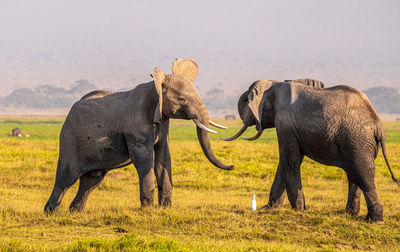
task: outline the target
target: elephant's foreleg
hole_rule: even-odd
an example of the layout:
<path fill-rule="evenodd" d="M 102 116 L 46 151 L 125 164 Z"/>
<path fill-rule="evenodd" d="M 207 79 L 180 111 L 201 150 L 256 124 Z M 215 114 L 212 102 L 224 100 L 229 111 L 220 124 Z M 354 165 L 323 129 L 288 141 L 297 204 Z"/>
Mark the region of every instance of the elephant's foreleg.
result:
<path fill-rule="evenodd" d="M 80 179 L 80 183 L 78 191 L 75 197 L 70 206 L 70 211 L 82 211 L 85 207 L 89 194 L 102 182 L 107 172 L 105 171 L 95 171 L 93 172 L 87 173 L 81 176 Z"/>
<path fill-rule="evenodd" d="M 158 189 L 158 202 L 160 207 L 167 207 L 171 206 L 172 192 L 172 188 L 171 165 L 171 161 L 168 143 L 166 140 L 165 142 L 161 142 L 155 146 L 155 162 L 154 166 Z"/>
<path fill-rule="evenodd" d="M 150 136 L 153 136 L 153 130 L 152 128 L 150 132 L 135 135 L 131 134 L 124 135 L 128 147 L 129 155 L 137 171 L 139 179 L 141 207 L 154 206 L 154 139 Z"/>
<path fill-rule="evenodd" d="M 361 189 L 354 183 L 349 179 L 348 195 L 348 199 L 346 207 L 346 212 L 351 215 L 356 216 L 359 214 L 360 209 L 360 205 Z"/>
<path fill-rule="evenodd" d="M 305 200 L 302 188 L 301 176 L 300 171 L 300 167 L 304 156 L 300 152 L 299 148 L 292 147 L 290 148 L 286 148 L 280 149 L 280 165 L 284 174 L 285 185 L 289 201 L 292 207 L 298 210 L 305 210 Z"/>
<path fill-rule="evenodd" d="M 268 205 L 264 207 L 269 208 L 273 208 L 281 206 L 283 204 L 285 196 L 284 191 L 285 193 L 285 187 L 284 174 L 280 165 L 279 163 L 278 166 L 277 170 L 270 192 Z"/>
<path fill-rule="evenodd" d="M 154 176 L 153 161 L 154 163 L 153 157 L 149 158 L 134 157 L 133 162 L 136 168 L 139 177 L 140 195 L 141 206 L 143 207 L 150 206 L 154 206 Z"/>
<path fill-rule="evenodd" d="M 68 164 L 64 164 L 59 159 L 58 163 L 55 182 L 53 190 L 50 197 L 45 206 L 44 211 L 47 213 L 52 213 L 57 211 L 66 192 L 78 179 L 78 176 L 74 167 Z"/>

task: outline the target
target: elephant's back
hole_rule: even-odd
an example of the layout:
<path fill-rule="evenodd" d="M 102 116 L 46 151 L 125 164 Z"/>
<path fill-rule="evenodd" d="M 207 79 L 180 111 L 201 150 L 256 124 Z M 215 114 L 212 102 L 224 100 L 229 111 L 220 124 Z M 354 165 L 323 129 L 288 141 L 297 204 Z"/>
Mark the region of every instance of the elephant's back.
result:
<path fill-rule="evenodd" d="M 89 99 L 102 98 L 108 95 L 114 94 L 114 92 L 105 90 L 97 90 L 90 92 L 85 95 L 81 98 L 81 100 L 85 99 Z"/>
<path fill-rule="evenodd" d="M 129 92 L 113 92 L 93 91 L 83 97 L 72 106 L 68 114 L 61 131 L 61 135 L 66 135 L 73 136 L 77 138 L 82 138 L 88 134 L 88 132 L 98 132 L 98 134 L 116 123 L 120 123 L 121 120 L 115 120 L 123 114 L 126 106 L 125 105 L 129 97 Z"/>
<path fill-rule="evenodd" d="M 288 80 L 284 80 L 284 82 L 295 83 L 299 83 L 308 86 L 318 89 L 319 88 L 325 88 L 325 84 L 321 81 L 309 78 L 301 78 L 303 79 Z"/>
<path fill-rule="evenodd" d="M 346 158 L 351 160 L 359 158 L 360 155 L 369 158 L 376 156 L 379 146 L 376 137 L 381 135 L 383 131 L 383 126 L 382 122 L 367 96 L 362 92 L 354 88 L 343 85 L 341 86 L 337 86 L 332 89 L 334 92 L 333 99 L 335 99 L 338 104 L 335 108 L 335 113 L 339 113 L 340 117 L 336 123 L 339 131 L 335 137 L 336 145 L 340 147 L 341 152 Z M 374 155 L 370 156 L 372 152 Z"/>
<path fill-rule="evenodd" d="M 368 153 L 375 152 L 377 148 L 377 144 L 374 137 L 381 132 L 382 123 L 367 97 L 362 92 L 348 86 L 336 86 L 332 88 L 322 89 L 315 89 L 302 85 L 293 85 L 291 109 L 292 117 L 295 118 L 295 127 L 305 146 L 304 150 L 306 155 L 319 162 L 330 165 L 342 166 L 341 161 L 352 153 L 359 153 L 363 152 Z M 324 162 L 325 157 L 331 157 L 328 159 L 337 161 L 330 163 Z"/>
<path fill-rule="evenodd" d="M 73 105 L 67 117 L 65 124 L 66 128 L 73 128 L 74 131 L 81 131 L 96 125 L 97 128 L 109 127 L 110 124 L 123 124 L 126 117 L 130 114 L 140 112 L 145 100 L 151 97 L 150 94 L 154 93 L 151 87 L 155 85 L 145 84 L 141 84 L 132 90 L 121 92 L 114 92 L 102 90 L 98 90 L 88 93 Z"/>
<path fill-rule="evenodd" d="M 377 113 L 369 99 L 364 93 L 352 87 L 345 85 L 341 85 L 330 88 L 323 90 L 328 93 L 328 98 L 329 96 L 331 100 L 335 100 L 339 107 L 346 112 L 345 115 L 348 116 L 352 116 L 356 119 L 365 119 L 373 121 L 379 123 L 380 119 Z"/>

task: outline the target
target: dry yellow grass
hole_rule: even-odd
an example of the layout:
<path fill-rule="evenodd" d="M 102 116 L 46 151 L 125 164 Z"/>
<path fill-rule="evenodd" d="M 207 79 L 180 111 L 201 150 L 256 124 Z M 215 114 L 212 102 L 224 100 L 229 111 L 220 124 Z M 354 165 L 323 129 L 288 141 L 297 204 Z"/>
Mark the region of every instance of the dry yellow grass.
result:
<path fill-rule="evenodd" d="M 307 208 L 306 212 L 297 212 L 290 209 L 287 200 L 282 208 L 268 211 L 251 211 L 250 205 L 253 193 L 257 194 L 258 206 L 266 204 L 278 161 L 278 150 L 274 130 L 269 130 L 259 141 L 251 142 L 240 141 L 225 143 L 214 138 L 212 143 L 215 153 L 226 163 L 236 164 L 234 171 L 222 171 L 210 165 L 202 153 L 195 136 L 195 128 L 192 122 L 174 121 L 171 130 L 171 146 L 174 189 L 172 209 L 140 209 L 138 179 L 134 166 L 130 166 L 110 172 L 100 186 L 90 195 L 85 212 L 72 214 L 68 212 L 68 207 L 76 193 L 77 185 L 73 186 L 66 195 L 59 213 L 49 216 L 43 215 L 43 208 L 50 194 L 54 181 L 58 152 L 57 135 L 61 125 L 60 119 L 17 119 L 1 118 L 0 125 L 0 250 L 47 250 L 69 250 L 73 251 L 110 250 L 176 250 L 181 251 L 208 250 L 272 250 L 276 251 L 297 250 L 304 251 L 350 249 L 398 250 L 400 246 L 400 189 L 391 179 L 381 154 L 376 161 L 376 182 L 379 195 L 384 207 L 385 224 L 381 225 L 370 224 L 363 220 L 366 214 L 365 200 L 362 200 L 360 217 L 354 218 L 343 213 L 347 197 L 347 182 L 344 172 L 338 168 L 323 166 L 306 158 L 301 169 Z M 400 140 L 400 122 L 385 123 L 388 134 L 388 154 L 395 174 L 400 178 Z M 6 135 L 16 125 L 34 136 L 29 138 L 13 138 Z M 230 135 L 240 127 L 240 121 L 222 122 L 232 127 L 223 136 Z M 125 229 L 128 233 L 115 232 L 116 228 Z"/>

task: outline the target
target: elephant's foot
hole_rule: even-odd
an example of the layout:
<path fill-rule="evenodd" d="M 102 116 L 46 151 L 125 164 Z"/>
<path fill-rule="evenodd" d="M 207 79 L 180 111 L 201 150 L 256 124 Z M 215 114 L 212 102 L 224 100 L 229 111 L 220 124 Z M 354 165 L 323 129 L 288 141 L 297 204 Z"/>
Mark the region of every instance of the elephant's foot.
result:
<path fill-rule="evenodd" d="M 371 222 L 377 224 L 384 224 L 383 217 L 381 216 L 377 217 L 379 216 L 375 216 L 368 214 L 367 215 L 365 220 L 369 222 Z"/>
<path fill-rule="evenodd" d="M 73 203 L 75 202 L 71 203 L 70 208 L 69 207 L 70 212 L 80 212 L 84 210 L 85 206 L 85 204 L 79 203 Z"/>
<path fill-rule="evenodd" d="M 366 221 L 371 222 L 378 224 L 382 224 L 384 223 L 383 216 L 383 208 L 382 211 L 377 211 L 374 213 L 368 212 L 367 216 L 366 217 Z"/>
<path fill-rule="evenodd" d="M 63 197 L 68 189 L 68 187 L 64 186 L 60 186 L 56 183 L 54 187 L 51 195 L 44 208 L 44 212 L 47 214 L 51 214 L 57 212 L 59 208 Z"/>
<path fill-rule="evenodd" d="M 141 201 L 141 207 L 144 208 L 150 207 L 154 207 L 154 199 L 152 198 L 142 198 Z"/>
<path fill-rule="evenodd" d="M 285 198 L 285 194 L 283 192 L 279 197 L 279 198 L 275 200 L 271 199 L 273 197 L 271 196 L 270 195 L 270 199 L 267 205 L 263 206 L 262 209 L 267 209 L 276 208 L 280 207 L 283 203 Z"/>
<path fill-rule="evenodd" d="M 353 216 L 358 216 L 360 210 L 360 206 L 358 204 L 358 207 L 346 207 L 345 212 L 350 215 Z"/>
<path fill-rule="evenodd" d="M 300 211 L 302 211 L 306 210 L 305 202 L 305 198 L 302 190 L 297 190 L 297 195 L 292 195 L 288 194 L 290 203 L 293 209 Z"/>
<path fill-rule="evenodd" d="M 378 198 L 378 196 L 376 191 L 374 188 L 369 190 L 364 190 L 364 195 L 366 200 L 368 211 L 366 218 L 367 221 L 377 223 L 383 223 L 383 207 Z"/>
<path fill-rule="evenodd" d="M 58 211 L 59 207 L 60 206 L 56 204 L 52 204 L 48 202 L 47 202 L 44 208 L 45 215 L 46 214 L 52 214 Z"/>
<path fill-rule="evenodd" d="M 258 209 L 261 210 L 274 209 L 278 208 L 283 204 L 280 204 L 276 202 L 274 203 L 269 203 L 265 205 Z"/>
<path fill-rule="evenodd" d="M 172 206 L 172 202 L 170 198 L 161 198 L 161 200 L 159 202 L 159 207 L 166 208 L 168 208 Z"/>
<path fill-rule="evenodd" d="M 258 209 L 259 210 L 268 210 L 273 208 L 277 208 L 270 205 L 271 204 L 267 204 L 263 206 Z"/>

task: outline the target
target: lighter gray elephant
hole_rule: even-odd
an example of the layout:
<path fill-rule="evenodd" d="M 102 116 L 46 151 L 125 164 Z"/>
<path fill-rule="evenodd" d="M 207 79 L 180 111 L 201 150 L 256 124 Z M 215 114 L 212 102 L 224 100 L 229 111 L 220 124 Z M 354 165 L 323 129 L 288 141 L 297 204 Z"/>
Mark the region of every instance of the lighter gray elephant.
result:
<path fill-rule="evenodd" d="M 231 170 L 233 166 L 224 164 L 215 157 L 211 149 L 208 132 L 216 132 L 208 128 L 209 124 L 220 128 L 224 127 L 210 121 L 206 107 L 198 92 L 192 83 L 198 75 L 198 67 L 196 62 L 190 59 L 177 59 L 173 64 L 172 68 L 173 74 L 167 75 L 157 67 L 152 75 L 154 81 L 138 85 L 135 89 L 125 92 L 94 91 L 86 95 L 79 101 L 72 106 L 60 133 L 60 149 L 55 184 L 50 198 L 45 206 L 45 212 L 52 212 L 57 210 L 66 191 L 79 179 L 80 183 L 76 196 L 70 206 L 70 210 L 83 210 L 90 192 L 99 185 L 108 171 L 133 163 L 137 170 L 139 177 L 141 206 L 152 206 L 154 201 L 154 175 L 156 179 L 158 188 L 158 202 L 160 206 L 166 207 L 171 205 L 172 190 L 171 169 L 171 162 L 168 139 L 170 118 L 193 120 L 197 126 L 197 133 L 199 141 L 205 155 L 212 164 L 222 169 Z"/>
<path fill-rule="evenodd" d="M 376 222 L 383 222 L 383 208 L 377 194 L 374 180 L 375 174 L 375 165 L 374 161 L 381 147 L 387 165 L 394 181 L 400 184 L 394 176 L 388 161 L 385 146 L 385 132 L 381 121 L 366 95 L 359 91 L 348 86 L 337 86 L 329 88 L 325 88 L 320 84 L 310 81 L 288 81 L 284 82 L 261 80 L 253 83 L 247 91 L 243 93 L 238 102 L 239 114 L 245 126 L 234 136 L 224 140 L 232 140 L 240 136 L 249 126 L 256 125 L 258 132 L 255 136 L 247 139 L 254 140 L 260 137 L 264 129 L 276 127 L 279 146 L 279 162 L 275 178 L 270 191 L 269 202 L 267 208 L 280 206 L 284 199 L 284 193 L 286 189 L 291 206 L 296 209 L 305 210 L 305 202 L 300 173 L 300 166 L 305 156 L 323 164 L 340 167 L 346 172 L 349 184 L 346 211 L 353 215 L 358 215 L 360 208 L 360 196 L 362 191 L 365 197 L 368 210 L 367 219 Z"/>

